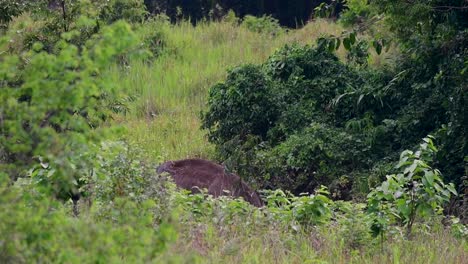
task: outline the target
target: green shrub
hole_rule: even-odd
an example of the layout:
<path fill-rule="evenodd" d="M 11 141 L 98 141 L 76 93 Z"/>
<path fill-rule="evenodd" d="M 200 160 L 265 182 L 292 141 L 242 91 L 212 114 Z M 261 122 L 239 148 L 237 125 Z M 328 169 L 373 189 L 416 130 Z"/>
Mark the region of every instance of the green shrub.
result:
<path fill-rule="evenodd" d="M 423 56 L 405 62 L 402 66 L 403 71 L 393 72 L 385 69 L 371 69 L 365 66 L 367 62 L 367 42 L 356 42 L 355 47 L 349 54 L 350 58 L 347 65 L 340 61 L 327 46 L 320 44 L 316 47 L 286 46 L 276 52 L 260 66 L 250 65 L 236 68 L 236 74 L 228 74 L 226 81 L 211 88 L 207 111 L 203 115 L 203 127 L 208 129 L 210 141 L 217 145 L 219 159 L 224 160 L 236 172 L 269 188 L 287 188 L 297 194 L 319 184 L 327 184 L 337 197 L 350 198 L 349 193 L 360 196 L 347 186 L 358 186 L 365 191 L 362 178 L 356 185 L 356 177 L 363 178 L 366 173 L 373 173 L 373 164 L 380 162 L 390 164 L 404 148 L 415 146 L 420 138 L 430 133 L 437 134 L 441 146 L 436 158 L 437 165 L 445 171 L 445 178 L 459 185 L 464 171 L 464 159 L 466 155 L 465 128 L 462 124 L 466 95 L 460 85 L 463 72 L 463 59 L 443 59 L 442 65 L 453 74 L 454 78 L 447 78 L 442 71 L 434 77 L 426 76 L 427 69 L 421 68 L 414 63 L 428 59 Z M 334 154 L 325 154 L 319 151 L 311 158 L 315 144 L 308 128 L 314 123 L 322 123 L 328 128 L 327 136 L 322 145 L 331 146 L 327 151 Z M 385 166 L 386 171 L 378 175 L 390 174 L 389 166 Z M 343 133 L 347 134 L 351 140 L 344 140 Z M 442 96 L 443 93 L 453 94 L 453 97 Z"/>
<path fill-rule="evenodd" d="M 113 0 L 107 1 L 101 7 L 99 17 L 107 23 L 112 23 L 118 20 L 124 20 L 131 23 L 135 23 L 142 22 L 148 14 L 146 7 L 143 0 Z"/>
<path fill-rule="evenodd" d="M 74 32 L 66 38 L 69 42 L 77 46 L 81 46 L 95 34 L 99 29 L 99 22 L 93 18 L 97 15 L 97 7 L 93 5 L 88 1 L 83 0 L 77 1 L 71 1 L 67 0 L 62 3 L 66 6 L 65 13 L 62 8 L 53 8 L 48 6 L 48 1 L 37 1 L 34 5 L 28 4 L 29 8 L 25 9 L 19 16 L 12 19 L 7 30 L 7 35 L 12 41 L 7 45 L 8 51 L 18 55 L 31 49 L 34 43 L 39 42 L 44 46 L 43 50 L 50 52 L 58 52 L 57 43 L 62 39 L 61 34 L 68 32 Z"/>
<path fill-rule="evenodd" d="M 89 175 L 85 175 L 82 179 L 84 183 L 81 190 L 86 201 L 92 202 L 96 211 L 101 217 L 105 217 L 110 212 L 106 209 L 112 207 L 115 202 L 120 199 L 124 199 L 139 203 L 143 203 L 149 200 L 154 202 L 152 209 L 154 213 L 154 219 L 161 221 L 166 216 L 170 215 L 175 190 L 175 186 L 172 182 L 171 178 L 165 175 L 158 175 L 155 169 L 157 164 L 145 160 L 141 150 L 134 146 L 126 144 L 122 142 L 114 142 L 104 141 L 101 145 L 94 161 L 93 167 L 94 173 Z"/>
<path fill-rule="evenodd" d="M 466 117 L 466 107 L 468 100 L 468 94 L 466 88 L 468 52 L 466 48 L 468 43 L 468 23 L 466 19 L 467 12 L 465 3 L 458 1 L 443 1 L 446 7 L 441 7 L 441 2 L 423 1 L 419 0 L 413 3 L 400 0 L 392 1 L 378 0 L 371 2 L 372 6 L 384 16 L 386 25 L 390 28 L 394 36 L 394 40 L 398 42 L 403 56 L 397 59 L 398 70 L 401 74 L 395 77 L 395 82 L 390 86 L 394 91 L 393 96 L 398 99 L 399 122 L 405 136 L 402 143 L 406 145 L 408 141 L 414 142 L 429 134 L 437 135 L 439 150 L 436 159 L 437 166 L 444 174 L 444 180 L 452 181 L 461 187 L 462 182 L 461 178 L 466 175 L 466 161 L 464 160 L 468 153 Z M 436 133 L 441 128 L 440 134 Z"/>
<path fill-rule="evenodd" d="M 363 140 L 357 136 L 317 123 L 312 123 L 310 126 L 296 134 L 290 136 L 283 142 L 271 149 L 269 149 L 264 153 L 259 154 L 260 157 L 265 156 L 259 163 L 263 165 L 265 169 L 263 172 L 271 185 L 286 189 L 292 190 L 297 193 L 302 192 L 309 192 L 313 190 L 321 184 L 331 185 L 331 183 L 339 180 L 340 176 L 349 175 L 349 172 L 365 166 L 363 163 L 368 155 L 368 148 L 364 145 Z M 352 182 L 333 190 L 335 198 L 347 198 Z"/>
<path fill-rule="evenodd" d="M 253 32 L 269 34 L 274 36 L 279 34 L 283 31 L 280 25 L 278 20 L 270 16 L 265 15 L 261 17 L 257 17 L 249 15 L 246 15 L 243 19 L 241 25 L 242 26 Z"/>
<path fill-rule="evenodd" d="M 301 228 L 309 228 L 315 225 L 328 224 L 332 216 L 331 206 L 334 204 L 328 197 L 329 193 L 325 187 L 322 186 L 312 194 L 303 193 L 299 196 L 295 196 L 288 192 L 284 192 L 280 190 L 265 191 L 267 204 L 267 211 L 270 215 L 269 217 L 297 231 Z"/>
<path fill-rule="evenodd" d="M 143 47 L 149 50 L 153 56 L 151 58 L 156 58 L 162 55 L 165 51 L 167 47 L 167 36 L 168 32 L 165 31 L 168 27 L 169 22 L 167 17 L 163 16 L 159 16 L 148 20 L 136 29 L 140 37 L 143 41 Z"/>
<path fill-rule="evenodd" d="M 260 67 L 249 65 L 237 68 L 229 73 L 225 83 L 218 84 L 211 88 L 208 102 L 209 108 L 203 118 L 203 127 L 210 129 L 210 140 L 221 144 L 239 135 L 243 140 L 247 134 L 260 136 L 261 140 L 267 140 L 275 144 L 292 134 L 304 128 L 313 121 L 324 121 L 333 120 L 334 116 L 330 103 L 338 95 L 345 92 L 346 87 L 359 80 L 358 75 L 339 61 L 337 57 L 327 51 L 309 47 L 286 46 L 274 54 Z M 352 109 L 340 108 L 341 112 L 352 112 Z"/>
<path fill-rule="evenodd" d="M 16 12 L 15 16 L 21 15 L 19 19 L 15 18 L 11 18 L 16 25 L 10 25 L 7 29 L 12 36 L 19 35 L 23 38 L 16 38 L 16 42 L 9 45 L 11 51 L 17 51 L 16 54 L 30 49 L 35 42 L 41 42 L 44 46 L 44 50 L 51 52 L 56 52 L 59 48 L 55 46 L 61 39 L 62 33 L 67 33 L 69 42 L 77 46 L 84 46 L 91 37 L 100 31 L 102 27 L 113 23 L 119 20 L 124 20 L 129 23 L 141 23 L 147 18 L 147 12 L 142 0 L 123 1 L 119 0 L 105 1 L 74 0 L 56 1 L 48 1 L 43 0 L 34 2 L 25 1 L 21 4 L 16 4 L 22 7 L 20 12 Z M 20 29 L 15 30 L 19 23 Z"/>
<path fill-rule="evenodd" d="M 55 194 L 75 192 L 78 182 L 82 175 L 88 174 L 93 155 L 93 144 L 101 139 L 101 131 L 95 130 L 109 118 L 108 102 L 117 95 L 115 84 L 108 81 L 101 73 L 118 55 L 131 53 L 138 45 L 138 39 L 125 22 L 118 22 L 103 29 L 101 35 L 97 36 L 84 47 L 80 47 L 67 43 L 66 39 L 72 38 L 76 32 L 66 33 L 58 44 L 60 48 L 56 55 L 42 51 L 43 46 L 39 43 L 34 44 L 34 51 L 29 52 L 27 64 L 21 63 L 18 56 L 5 54 L 1 57 L 0 76 L 3 81 L 0 84 L 0 148 L 3 152 L 0 162 L 1 168 L 15 166 L 14 170 L 9 173 L 12 178 L 31 176 L 35 182 L 49 186 Z"/>
<path fill-rule="evenodd" d="M 407 228 L 407 236 L 411 234 L 413 225 L 418 221 L 418 218 L 426 218 L 436 214 L 442 214 L 442 205 L 450 200 L 451 195 L 458 195 L 452 182 L 446 185 L 442 179 L 440 171 L 431 168 L 428 163 L 432 161 L 434 154 L 437 150 L 432 141 L 432 137 L 427 137 L 416 152 L 407 150 L 402 152 L 398 166 L 400 173 L 387 176 L 387 180 L 382 183 L 382 185 L 374 189 L 368 196 L 368 201 L 369 211 L 381 215 L 385 215 L 390 223 L 394 222 L 399 223 Z M 379 232 L 384 232 L 385 228 L 381 223 L 376 222 L 374 228 Z"/>
<path fill-rule="evenodd" d="M 275 109 L 274 96 L 270 88 L 270 81 L 263 72 L 260 66 L 246 65 L 241 67 L 235 68 L 228 73 L 228 77 L 225 83 L 220 83 L 216 85 L 210 90 L 209 101 L 210 110 L 203 116 L 203 126 L 210 129 L 210 140 L 222 144 L 231 139 L 237 135 L 243 139 L 248 135 L 256 135 L 265 140 L 269 128 L 276 118 L 277 114 L 277 109 Z"/>
<path fill-rule="evenodd" d="M 355 118 L 359 120 L 373 116 L 372 112 L 364 113 L 355 105 L 351 96 L 338 99 L 341 94 L 351 94 L 380 86 L 382 74 L 373 74 L 357 71 L 343 64 L 336 56 L 325 49 L 306 46 L 302 47 L 293 45 L 284 47 L 276 52 L 261 66 L 246 65 L 236 68 L 229 73 L 225 82 L 211 87 L 208 104 L 210 109 L 203 114 L 203 127 L 209 129 L 209 140 L 217 144 L 219 156 L 234 170 L 245 177 L 255 177 L 254 181 L 263 183 L 261 187 L 276 188 L 285 188 L 295 193 L 308 192 L 321 184 L 329 185 L 334 182 L 336 187 L 333 191 L 337 197 L 348 197 L 354 179 L 347 179 L 356 172 L 369 167 L 373 156 L 368 151 L 371 147 L 361 132 L 346 128 L 347 120 Z M 374 129 L 374 120 L 369 120 L 369 127 Z M 392 131 L 383 130 L 386 134 Z M 364 80 L 368 75 L 370 80 Z"/>
<path fill-rule="evenodd" d="M 333 111 L 330 106 L 331 100 L 338 94 L 344 91 L 346 85 L 352 85 L 357 77 L 354 72 L 341 63 L 336 56 L 327 51 L 306 46 L 305 47 L 295 46 L 285 46 L 270 57 L 265 64 L 266 71 L 268 76 L 272 76 L 277 83 L 271 87 L 276 97 L 277 108 L 282 109 L 278 122 L 275 125 L 269 132 L 270 140 L 273 142 L 283 140 L 289 135 L 293 134 L 302 129 L 314 121 L 321 122 L 325 122 L 333 119 Z"/>
<path fill-rule="evenodd" d="M 31 49 L 34 43 L 39 42 L 44 43 L 48 41 L 49 37 L 44 35 L 43 29 L 46 23 L 45 21 L 38 21 L 34 20 L 31 13 L 26 12 L 14 18 L 13 18 L 8 27 L 5 31 L 5 36 L 9 38 L 9 40 L 2 43 L 0 47 L 1 51 L 19 55 Z"/>
<path fill-rule="evenodd" d="M 7 27 L 8 23 L 12 21 L 13 18 L 20 15 L 25 12 L 37 9 L 43 7 L 46 1 L 44 0 L 0 0 L 0 30 Z"/>
<path fill-rule="evenodd" d="M 239 25 L 240 19 L 237 17 L 235 12 L 231 9 L 223 16 L 222 21 L 226 22 L 227 23 L 231 24 L 235 26 Z"/>
<path fill-rule="evenodd" d="M 346 0 L 345 4 L 346 10 L 340 14 L 340 22 L 347 26 L 353 26 L 351 25 L 366 23 L 368 19 L 369 19 L 378 12 L 370 5 L 368 0 Z"/>
<path fill-rule="evenodd" d="M 0 176 L 0 234 L 0 263 L 32 263 L 43 262 L 54 263 L 58 262 L 75 263 L 91 262 L 102 263 L 155 262 L 158 256 L 177 235 L 173 226 L 166 217 L 162 222 L 159 216 L 154 214 L 156 203 L 150 199 L 138 203 L 125 198 L 116 199 L 112 205 L 106 208 L 109 218 L 105 218 L 91 211 L 78 217 L 73 217 L 62 204 L 45 196 L 37 195 L 33 189 L 12 187 L 8 177 Z"/>

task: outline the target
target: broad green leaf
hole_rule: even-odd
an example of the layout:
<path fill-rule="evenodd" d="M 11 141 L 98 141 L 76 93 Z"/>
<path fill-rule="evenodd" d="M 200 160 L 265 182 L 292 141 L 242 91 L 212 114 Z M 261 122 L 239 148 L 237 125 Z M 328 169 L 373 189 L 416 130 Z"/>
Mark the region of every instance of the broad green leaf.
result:
<path fill-rule="evenodd" d="M 417 161 L 414 161 L 412 165 L 406 168 L 404 171 L 405 174 L 410 173 L 414 173 L 415 169 L 416 171 L 417 165 L 418 167 Z"/>
<path fill-rule="evenodd" d="M 432 187 L 434 182 L 434 172 L 432 171 L 425 171 L 424 180 L 426 180 L 427 184 L 427 186 L 428 186 Z"/>
<path fill-rule="evenodd" d="M 418 205 L 417 210 L 418 214 L 423 217 L 431 215 L 433 212 L 433 208 L 427 203 L 422 203 Z"/>
<path fill-rule="evenodd" d="M 437 183 L 434 183 L 434 187 L 438 192 L 442 192 L 443 188 Z"/>

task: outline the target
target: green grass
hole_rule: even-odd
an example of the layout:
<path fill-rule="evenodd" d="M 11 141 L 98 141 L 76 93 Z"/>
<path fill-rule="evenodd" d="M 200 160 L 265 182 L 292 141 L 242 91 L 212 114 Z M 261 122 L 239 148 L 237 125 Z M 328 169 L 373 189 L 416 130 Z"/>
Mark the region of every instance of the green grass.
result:
<path fill-rule="evenodd" d="M 162 262 L 166 263 L 176 260 L 182 263 L 317 263 L 331 263 L 335 264 L 344 263 L 419 263 L 423 264 L 430 263 L 467 263 L 468 255 L 468 246 L 465 240 L 456 240 L 449 232 L 442 230 L 427 234 L 417 234 L 412 240 L 402 239 L 395 239 L 384 242 L 383 247 L 376 241 L 368 241 L 368 245 L 353 250 L 346 245 L 346 237 L 341 236 L 338 226 L 329 225 L 306 232 L 295 233 L 294 231 L 271 227 L 253 227 L 240 223 L 227 226 L 216 226 L 201 224 L 182 228 L 178 240 L 172 245 L 159 257 Z"/>
<path fill-rule="evenodd" d="M 193 157 L 213 158 L 213 147 L 207 142 L 204 131 L 200 131 L 200 114 L 205 106 L 209 88 L 226 77 L 226 70 L 237 65 L 248 63 L 260 63 L 281 46 L 294 43 L 311 44 L 321 35 L 340 34 L 343 29 L 337 24 L 322 20 L 318 20 L 299 30 L 293 30 L 274 36 L 251 32 L 244 28 L 227 22 L 215 23 L 205 22 L 193 27 L 188 21 L 173 25 L 158 22 L 145 24 L 139 31 L 143 36 L 157 29 L 165 36 L 165 53 L 152 63 L 132 62 L 124 75 L 117 67 L 109 71 L 114 80 L 131 92 L 136 92 L 138 99 L 132 106 L 131 114 L 123 118 L 118 116 L 117 121 L 127 127 L 129 139 L 144 149 L 151 159 L 163 160 Z"/>

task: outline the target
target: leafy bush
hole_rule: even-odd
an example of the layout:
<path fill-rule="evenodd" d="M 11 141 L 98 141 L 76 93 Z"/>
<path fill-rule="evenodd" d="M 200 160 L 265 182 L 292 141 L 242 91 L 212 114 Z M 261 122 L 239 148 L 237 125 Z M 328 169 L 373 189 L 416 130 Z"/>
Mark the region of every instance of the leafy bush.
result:
<path fill-rule="evenodd" d="M 465 2 L 447 0 L 446 2 L 418 1 L 411 3 L 401 0 L 393 1 L 378 0 L 371 3 L 373 7 L 385 17 L 385 21 L 398 41 L 403 54 L 397 62 L 400 66 L 398 72 L 402 73 L 391 87 L 396 90 L 393 96 L 399 99 L 399 123 L 407 136 L 405 140 L 414 141 L 428 134 L 436 134 L 439 141 L 439 151 L 436 158 L 436 164 L 444 173 L 444 178 L 448 181 L 452 181 L 461 186 L 461 179 L 466 173 L 465 169 L 466 163 L 465 158 L 468 152 L 466 118 L 466 108 L 468 97 L 466 90 L 467 69 L 468 21 L 465 19 L 468 13 Z"/>
<path fill-rule="evenodd" d="M 264 165 L 267 179 L 272 186 L 278 186 L 281 188 L 293 190 L 296 192 L 309 192 L 313 190 L 321 184 L 330 184 L 345 175 L 357 167 L 362 167 L 366 164 L 360 164 L 365 161 L 368 154 L 365 146 L 363 140 L 358 137 L 351 134 L 316 123 L 312 123 L 311 125 L 298 133 L 290 136 L 283 142 L 271 149 L 259 154 L 260 157 L 264 156 L 260 163 Z M 334 195 L 336 197 L 346 198 L 347 191 L 341 190 L 346 193 L 340 195 L 340 190 L 337 188 Z M 344 188 L 350 188 L 349 184 L 345 184 Z"/>
<path fill-rule="evenodd" d="M 442 205 L 450 200 L 451 195 L 458 195 L 452 182 L 446 185 L 443 181 L 440 172 L 436 169 L 432 169 L 428 164 L 432 159 L 433 154 L 437 151 L 434 145 L 431 137 L 426 137 L 417 152 L 407 150 L 401 153 L 400 161 L 398 165 L 400 173 L 387 176 L 387 180 L 369 194 L 368 199 L 369 211 L 388 217 L 390 222 L 395 221 L 407 227 L 407 235 L 411 234 L 412 228 L 418 217 L 423 218 L 428 217 L 435 213 L 442 214 Z M 373 227 L 380 232 L 384 232 L 384 226 L 377 222 Z"/>
<path fill-rule="evenodd" d="M 364 23 L 374 15 L 377 13 L 370 4 L 368 0 L 346 0 L 344 5 L 346 9 L 340 14 L 340 22 L 347 26 Z"/>
<path fill-rule="evenodd" d="M 31 49 L 33 44 L 37 42 L 41 42 L 44 50 L 52 53 L 58 51 L 57 43 L 62 40 L 61 33 L 72 32 L 74 33 L 69 35 L 67 40 L 71 43 L 77 46 L 81 46 L 99 30 L 99 22 L 91 18 L 97 17 L 97 7 L 93 5 L 88 1 L 81 0 L 79 1 L 66 1 L 59 3 L 52 1 L 42 1 L 36 1 L 34 5 L 30 4 L 26 4 L 27 8 L 17 17 L 13 18 L 7 29 L 7 35 L 13 40 L 5 46 L 7 50 L 15 54 L 20 54 Z M 63 2 L 65 9 L 60 6 Z"/>
<path fill-rule="evenodd" d="M 285 192 L 278 190 L 265 191 L 267 206 L 263 208 L 258 209 L 241 199 L 234 199 L 230 197 L 222 197 L 215 199 L 211 196 L 203 192 L 198 194 L 190 195 L 186 192 L 176 193 L 175 203 L 183 208 L 185 221 L 198 221 L 203 222 L 215 220 L 220 225 L 239 223 L 247 221 L 261 225 L 266 224 L 270 224 L 282 226 L 293 229 L 297 231 L 310 228 L 316 225 L 321 225 L 328 224 L 332 216 L 331 208 L 333 203 L 328 197 L 329 193 L 326 188 L 322 186 L 312 194 L 303 194 L 299 196 L 294 196 L 289 192 Z"/>
<path fill-rule="evenodd" d="M 42 6 L 46 2 L 43 0 L 0 0 L 0 29 L 6 28 L 9 22 L 11 22 L 13 18 L 20 15 L 25 12 L 36 9 Z"/>
<path fill-rule="evenodd" d="M 143 41 L 143 47 L 147 49 L 151 52 L 153 58 L 161 56 L 165 52 L 167 45 L 167 33 L 163 30 L 168 28 L 167 25 L 169 22 L 167 17 L 163 16 L 158 16 L 148 20 L 139 27 L 137 29 L 138 34 Z"/>
<path fill-rule="evenodd" d="M 350 97 L 342 98 L 341 104 L 337 105 L 341 94 L 350 94 L 380 86 L 384 75 L 380 73 L 359 72 L 343 64 L 328 49 L 296 46 L 285 46 L 274 54 L 261 66 L 246 65 L 235 69 L 229 73 L 226 82 L 215 85 L 210 91 L 209 108 L 203 117 L 203 127 L 209 129 L 209 139 L 217 145 L 220 156 L 226 163 L 243 176 L 255 176 L 257 182 L 263 182 L 263 187 L 273 188 L 286 188 L 296 193 L 309 192 L 321 184 L 328 185 L 340 178 L 344 179 L 355 172 L 370 166 L 372 154 L 367 152 L 371 147 L 360 131 L 346 130 L 347 121 L 354 118 L 360 119 L 372 116 L 373 112 L 363 113 L 354 103 Z M 347 197 L 353 180 L 344 180 L 348 183 L 333 191 L 339 197 Z M 373 128 L 375 120 L 370 120 L 369 128 Z"/>
<path fill-rule="evenodd" d="M 209 99 L 210 110 L 204 116 L 204 128 L 211 128 L 210 140 L 222 144 L 238 135 L 243 139 L 248 135 L 257 135 L 265 139 L 270 125 L 275 121 L 277 114 L 273 100 L 273 92 L 269 89 L 270 83 L 260 67 L 252 65 L 246 65 L 246 66 L 235 68 L 228 73 L 228 78 L 226 82 L 218 84 L 211 89 Z"/>
<path fill-rule="evenodd" d="M 134 23 L 142 22 L 148 14 L 146 7 L 143 0 L 112 0 L 110 1 L 106 1 L 101 8 L 99 16 L 100 18 L 108 23 L 112 23 L 118 20 L 125 20 L 129 22 Z"/>
<path fill-rule="evenodd" d="M 210 108 L 204 115 L 203 121 L 204 128 L 210 129 L 210 138 L 213 142 L 224 143 L 239 134 L 244 139 L 246 134 L 260 136 L 262 140 L 267 139 L 271 142 L 277 143 L 288 135 L 302 129 L 315 120 L 326 121 L 333 117 L 332 113 L 326 113 L 325 110 L 330 110 L 330 102 L 338 94 L 343 93 L 348 82 L 353 83 L 357 76 L 352 70 L 340 63 L 336 57 L 327 51 L 316 49 L 310 47 L 286 46 L 274 54 L 260 67 L 249 65 L 237 68 L 229 74 L 225 83 L 216 85 L 211 89 L 208 103 Z"/>
<path fill-rule="evenodd" d="M 332 201 L 328 198 L 329 192 L 325 187 L 321 186 L 315 193 L 309 195 L 305 193 L 299 196 L 295 196 L 288 192 L 283 192 L 282 190 L 266 191 L 267 210 L 271 215 L 272 218 L 280 221 L 298 231 L 300 227 L 308 228 L 319 224 L 325 224 L 329 222 L 331 217 L 331 209 Z"/>
<path fill-rule="evenodd" d="M 14 178 L 30 175 L 35 182 L 51 187 L 56 194 L 76 193 L 77 182 L 82 175 L 88 175 L 93 151 L 93 143 L 99 141 L 102 134 L 96 129 L 110 117 L 107 102 L 116 95 L 116 86 L 100 74 L 116 56 L 133 51 L 138 46 L 138 39 L 125 22 L 118 22 L 103 29 L 102 34 L 89 42 L 86 47 L 79 48 L 65 41 L 76 33 L 70 31 L 58 44 L 59 50 L 56 55 L 41 51 L 43 46 L 37 42 L 34 46 L 34 51 L 29 52 L 27 64 L 22 64 L 16 55 L 2 55 L 0 70 L 1 79 L 0 100 L 2 106 L 0 110 L 0 148 L 3 153 L 0 162 L 1 168 L 16 166 L 9 174 Z"/>
<path fill-rule="evenodd" d="M 464 60 L 466 53 L 458 44 L 451 48 L 451 57 L 437 60 L 439 73 L 432 66 L 428 68 L 418 66 L 418 62 L 431 60 L 422 54 L 405 61 L 394 70 L 366 68 L 368 47 L 368 42 L 355 40 L 352 33 L 343 44 L 354 41 L 353 47 L 350 51 L 347 66 L 333 54 L 340 40 L 325 41 L 320 39 L 317 47 L 286 46 L 276 52 L 260 66 L 250 65 L 236 68 L 236 74 L 228 74 L 226 82 L 211 87 L 208 108 L 203 117 L 203 127 L 208 129 L 211 142 L 217 144 L 219 158 L 223 160 L 242 176 L 255 178 L 255 182 L 263 182 L 263 187 L 274 188 L 287 188 L 297 194 L 303 191 L 309 191 L 320 184 L 339 186 L 338 190 L 332 190 L 338 197 L 350 198 L 351 186 L 362 185 L 365 181 L 356 184 L 356 178 L 372 172 L 375 163 L 388 170 L 380 175 L 390 174 L 391 164 L 403 149 L 417 145 L 419 139 L 430 133 L 436 134 L 441 146 L 435 162 L 444 172 L 446 180 L 461 184 L 461 176 L 465 174 L 464 158 L 467 152 L 464 121 L 466 93 L 463 93 Z M 330 137 L 311 136 L 310 126 L 315 123 L 322 123 L 327 127 Z M 329 154 L 324 154 L 319 150 L 313 155 L 316 137 L 321 139 Z M 461 31 L 458 35 L 462 43 L 466 39 Z M 445 92 L 452 97 L 443 96 Z M 317 177 L 316 172 L 322 175 Z"/>
<path fill-rule="evenodd" d="M 249 15 L 246 15 L 243 19 L 241 25 L 242 26 L 253 32 L 269 34 L 270 35 L 277 35 L 279 34 L 283 31 L 280 25 L 278 20 L 270 16 L 265 15 L 261 17 L 257 17 Z"/>
<path fill-rule="evenodd" d="M 468 227 L 459 221 L 461 220 L 456 217 L 451 216 L 450 221 L 450 228 L 451 232 L 454 237 L 459 238 L 467 239 L 468 237 Z"/>
<path fill-rule="evenodd" d="M 2 245 L 0 249 L 0 262 L 7 263 L 54 262 L 81 263 L 90 261 L 98 263 L 111 262 L 115 263 L 128 262 L 154 262 L 158 256 L 177 235 L 169 218 L 164 218 L 162 222 L 159 216 L 154 214 L 156 203 L 150 199 L 138 203 L 124 198 L 116 199 L 112 206 L 106 207 L 109 218 L 104 218 L 99 214 L 95 214 L 93 210 L 79 217 L 72 217 L 63 204 L 53 200 L 46 196 L 38 195 L 32 189 L 13 187 L 7 176 L 3 174 L 0 177 L 0 219 L 2 219 L 0 226 L 0 241 Z"/>
<path fill-rule="evenodd" d="M 231 8 L 225 15 L 222 20 L 223 21 L 229 24 L 231 24 L 235 26 L 239 24 L 240 20 L 236 15 L 236 14 Z"/>
<path fill-rule="evenodd" d="M 9 38 L 9 41 L 2 42 L 0 49 L 4 52 L 8 52 L 12 54 L 17 54 L 19 55 L 31 49 L 33 45 L 37 42 L 46 43 L 50 38 L 44 34 L 43 29 L 46 23 L 45 21 L 37 21 L 33 19 L 31 13 L 26 12 L 17 17 L 13 18 L 8 27 L 5 31 L 5 36 Z M 47 46 L 47 42 L 45 45 Z"/>
<path fill-rule="evenodd" d="M 173 204 L 173 194 L 175 191 L 175 186 L 172 182 L 170 177 L 157 174 L 156 169 L 156 164 L 145 160 L 140 149 L 134 146 L 126 144 L 122 142 L 112 142 L 106 141 L 102 143 L 93 165 L 94 173 L 83 177 L 84 184 L 81 188 L 84 198 L 88 201 L 94 204 L 94 210 L 102 217 L 108 217 L 109 212 L 108 208 L 112 208 L 115 202 L 121 199 L 129 200 L 139 204 L 149 200 L 154 202 L 152 208 L 155 220 L 162 221 L 164 217 L 170 215 Z"/>
<path fill-rule="evenodd" d="M 74 0 L 56 1 L 39 0 L 41 1 L 26 1 L 15 4 L 21 7 L 21 11 L 14 14 L 21 19 L 11 18 L 15 25 L 10 24 L 7 30 L 11 36 L 18 35 L 23 38 L 16 38 L 16 42 L 9 45 L 10 51 L 16 51 L 16 54 L 30 49 L 35 42 L 41 42 L 44 46 L 44 50 L 51 52 L 56 52 L 59 48 L 55 46 L 61 39 L 62 33 L 67 33 L 69 42 L 77 46 L 83 46 L 95 34 L 99 32 L 102 28 L 119 20 L 124 20 L 129 23 L 141 23 L 147 18 L 147 12 L 142 0 L 123 1 L 119 0 L 105 1 Z M 19 26 L 19 31 L 14 29 Z"/>

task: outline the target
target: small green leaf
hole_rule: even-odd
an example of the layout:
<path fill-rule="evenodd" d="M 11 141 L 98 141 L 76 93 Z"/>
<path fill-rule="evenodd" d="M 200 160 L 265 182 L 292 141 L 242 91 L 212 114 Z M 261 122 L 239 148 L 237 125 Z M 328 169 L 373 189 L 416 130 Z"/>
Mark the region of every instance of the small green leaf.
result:
<path fill-rule="evenodd" d="M 455 188 L 453 183 L 449 183 L 451 184 L 446 185 L 447 190 L 449 191 L 456 196 L 458 195 L 458 194 Z"/>
<path fill-rule="evenodd" d="M 335 42 L 336 41 L 332 40 L 328 42 L 328 50 L 331 52 L 335 51 Z"/>
<path fill-rule="evenodd" d="M 356 41 L 356 32 L 352 32 L 350 35 L 349 40 L 350 38 L 350 44 L 353 45 Z"/>
<path fill-rule="evenodd" d="M 343 38 L 343 45 L 345 48 L 345 49 L 349 51 L 351 48 L 351 42 L 349 38 L 345 38 L 344 40 Z"/>
<path fill-rule="evenodd" d="M 373 46 L 377 54 L 380 55 L 382 51 L 382 47 L 381 43 L 377 40 L 374 40 L 373 42 Z"/>

